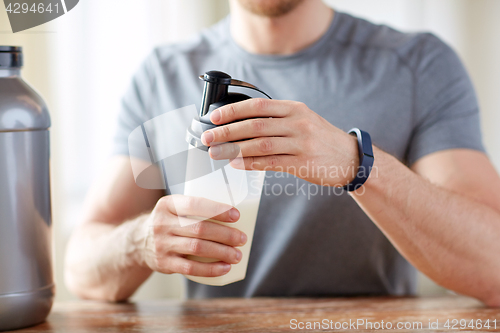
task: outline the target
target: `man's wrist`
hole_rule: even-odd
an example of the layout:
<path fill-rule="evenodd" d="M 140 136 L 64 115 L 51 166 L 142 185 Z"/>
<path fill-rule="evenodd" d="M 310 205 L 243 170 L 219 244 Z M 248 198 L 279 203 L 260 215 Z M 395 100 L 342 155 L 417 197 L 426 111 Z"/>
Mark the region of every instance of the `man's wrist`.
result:
<path fill-rule="evenodd" d="M 150 229 L 147 223 L 150 214 L 144 214 L 131 221 L 127 222 L 129 228 L 125 252 L 129 262 L 134 266 L 137 266 L 145 268 L 149 268 L 145 257 Z"/>
<path fill-rule="evenodd" d="M 368 191 L 386 191 L 388 185 L 387 180 L 385 181 L 381 179 L 380 172 L 389 168 L 388 164 L 389 165 L 394 162 L 397 162 L 397 159 L 391 155 L 381 150 L 374 146 L 373 148 L 374 160 L 373 166 L 370 175 L 366 181 L 363 186 L 354 191 L 350 192 L 351 194 L 358 195 L 365 193 Z"/>

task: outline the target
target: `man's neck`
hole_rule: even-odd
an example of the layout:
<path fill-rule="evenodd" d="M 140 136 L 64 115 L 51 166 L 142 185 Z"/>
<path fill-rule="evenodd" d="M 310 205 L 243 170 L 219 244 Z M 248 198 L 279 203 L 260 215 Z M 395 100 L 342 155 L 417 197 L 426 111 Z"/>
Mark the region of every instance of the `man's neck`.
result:
<path fill-rule="evenodd" d="M 231 34 L 236 43 L 250 53 L 261 54 L 286 55 L 295 53 L 309 46 L 319 39 L 328 29 L 334 14 L 333 10 L 327 6 L 320 0 L 308 0 L 304 1 L 296 8 L 287 14 L 277 17 L 269 17 L 257 15 L 247 10 L 240 5 L 238 1 L 234 0 L 230 2 L 231 6 Z"/>

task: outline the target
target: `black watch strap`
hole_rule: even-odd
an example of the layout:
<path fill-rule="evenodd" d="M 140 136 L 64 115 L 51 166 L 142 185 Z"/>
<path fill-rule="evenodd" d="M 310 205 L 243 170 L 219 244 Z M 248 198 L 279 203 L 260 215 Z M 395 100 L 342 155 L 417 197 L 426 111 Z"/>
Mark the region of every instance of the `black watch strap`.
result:
<path fill-rule="evenodd" d="M 359 188 L 365 183 L 369 176 L 374 163 L 373 151 L 371 138 L 368 133 L 357 128 L 353 128 L 347 132 L 350 134 L 356 134 L 358 143 L 359 165 L 358 170 L 355 179 L 351 183 L 344 186 L 343 188 L 349 192 L 357 190 Z"/>

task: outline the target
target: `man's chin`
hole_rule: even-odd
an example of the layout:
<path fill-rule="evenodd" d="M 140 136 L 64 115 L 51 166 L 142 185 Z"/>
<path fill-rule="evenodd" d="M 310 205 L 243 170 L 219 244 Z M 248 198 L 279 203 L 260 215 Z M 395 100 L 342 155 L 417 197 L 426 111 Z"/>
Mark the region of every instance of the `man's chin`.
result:
<path fill-rule="evenodd" d="M 271 17 L 278 17 L 286 14 L 294 10 L 298 5 L 305 0 L 238 0 L 242 6 L 247 10 L 257 15 Z"/>

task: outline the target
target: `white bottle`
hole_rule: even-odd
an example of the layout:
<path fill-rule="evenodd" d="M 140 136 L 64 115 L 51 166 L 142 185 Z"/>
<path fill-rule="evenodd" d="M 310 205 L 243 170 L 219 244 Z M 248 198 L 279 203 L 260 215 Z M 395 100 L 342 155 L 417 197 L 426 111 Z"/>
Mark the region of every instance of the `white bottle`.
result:
<path fill-rule="evenodd" d="M 242 253 L 242 260 L 237 264 L 233 264 L 230 271 L 226 274 L 218 277 L 208 277 L 186 276 L 190 280 L 208 285 L 221 286 L 245 279 L 252 241 L 256 223 L 262 189 L 265 176 L 265 172 L 261 171 L 252 171 L 238 170 L 233 168 L 228 164 L 221 168 L 201 177 L 187 181 L 184 186 L 184 194 L 188 196 L 203 197 L 215 201 L 224 203 L 236 207 L 240 213 L 240 217 L 238 221 L 234 223 L 226 223 L 209 219 L 209 221 L 236 228 L 248 235 L 246 244 L 239 248 Z M 191 146 L 188 155 L 188 162 L 187 179 L 191 173 L 189 168 L 199 166 L 200 154 L 205 154 L 209 158 L 209 154 Z M 206 262 L 213 262 L 218 260 L 200 257 L 188 256 L 188 259 Z M 198 219 L 195 216 L 190 218 Z"/>
<path fill-rule="evenodd" d="M 239 249 L 242 251 L 242 260 L 237 264 L 233 265 L 228 273 L 219 277 L 204 277 L 186 276 L 189 280 L 209 285 L 220 286 L 245 279 L 258 211 L 265 175 L 265 171 L 254 171 L 238 170 L 231 167 L 228 160 L 222 161 L 212 160 L 209 155 L 208 148 L 201 143 L 201 136 L 204 131 L 218 127 L 210 121 L 210 115 L 212 111 L 224 105 L 238 102 L 251 98 L 244 94 L 228 92 L 228 86 L 239 86 L 253 89 L 258 91 L 270 98 L 267 94 L 250 84 L 242 81 L 232 79 L 228 74 L 217 71 L 210 71 L 199 77 L 205 82 L 200 114 L 194 118 L 187 132 L 187 140 L 189 144 L 186 171 L 186 181 L 184 185 L 184 195 L 202 197 L 227 204 L 236 207 L 240 212 L 240 219 L 235 223 L 227 223 L 211 220 L 211 221 L 237 228 L 247 235 L 247 243 Z M 189 259 L 207 262 L 218 261 L 214 259 L 190 256 Z"/>

